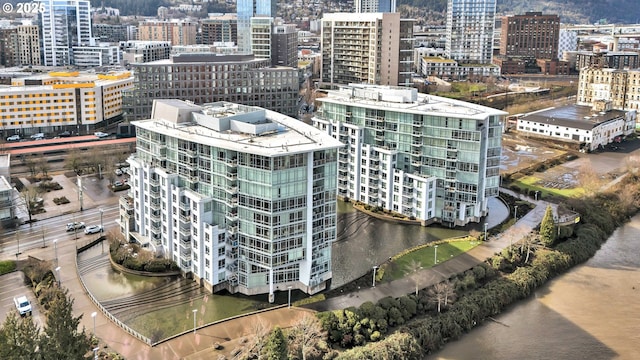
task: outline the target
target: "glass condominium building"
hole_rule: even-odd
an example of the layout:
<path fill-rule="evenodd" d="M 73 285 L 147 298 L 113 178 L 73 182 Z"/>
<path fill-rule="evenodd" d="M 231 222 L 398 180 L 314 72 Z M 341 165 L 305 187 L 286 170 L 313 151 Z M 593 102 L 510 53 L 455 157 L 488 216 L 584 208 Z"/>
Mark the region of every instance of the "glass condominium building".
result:
<path fill-rule="evenodd" d="M 420 94 L 415 89 L 374 85 L 352 85 L 328 92 L 328 96 L 316 100 L 322 103 L 312 122 L 315 126 L 348 145 L 338 151 L 338 196 L 391 210 L 419 220 L 425 225 L 436 222 L 452 226 L 463 226 L 471 222 L 478 222 L 487 214 L 489 198 L 498 196 L 500 180 L 499 171 L 501 151 L 502 121 L 507 112 L 456 100 Z"/>
<path fill-rule="evenodd" d="M 323 290 L 331 276 L 331 242 L 336 238 L 336 193 L 337 151 L 343 144 L 317 129 L 290 117 L 257 107 L 221 102 L 200 106 L 187 102 L 172 99 L 155 101 L 152 119 L 133 122 L 137 133 L 137 150 L 128 160 L 131 176 L 129 193 L 120 200 L 120 229 L 127 239 L 134 240 L 175 261 L 184 274 L 192 274 L 194 279 L 213 292 L 225 289 L 231 292 L 249 295 L 269 294 L 272 302 L 275 291 L 287 291 L 289 286 L 311 294 Z"/>
<path fill-rule="evenodd" d="M 496 4 L 496 0 L 448 0 L 446 27 L 446 34 L 445 53 L 449 59 L 453 59 L 462 64 L 492 64 L 493 40 L 495 22 Z"/>

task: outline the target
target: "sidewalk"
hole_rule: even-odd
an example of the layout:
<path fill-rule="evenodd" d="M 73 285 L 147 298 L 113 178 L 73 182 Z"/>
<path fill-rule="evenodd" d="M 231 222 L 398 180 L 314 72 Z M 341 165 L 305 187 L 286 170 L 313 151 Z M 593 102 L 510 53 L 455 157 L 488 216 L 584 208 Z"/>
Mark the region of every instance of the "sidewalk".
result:
<path fill-rule="evenodd" d="M 357 307 L 368 301 L 375 303 L 386 296 L 399 297 L 415 292 L 415 285 L 417 280 L 422 289 L 436 284 L 474 267 L 510 245 L 519 241 L 540 224 L 549 203 L 521 196 L 509 190 L 501 189 L 501 191 L 526 200 L 537 205 L 534 209 L 518 220 L 516 224 L 503 233 L 496 236 L 467 252 L 430 268 L 418 271 L 409 276 L 389 282 L 377 284 L 373 287 L 364 289 L 337 297 L 329 298 L 323 301 L 306 305 L 304 307 L 318 311 L 323 311 L 343 309 L 349 307 Z M 550 205 L 555 208 L 555 204 Z"/>

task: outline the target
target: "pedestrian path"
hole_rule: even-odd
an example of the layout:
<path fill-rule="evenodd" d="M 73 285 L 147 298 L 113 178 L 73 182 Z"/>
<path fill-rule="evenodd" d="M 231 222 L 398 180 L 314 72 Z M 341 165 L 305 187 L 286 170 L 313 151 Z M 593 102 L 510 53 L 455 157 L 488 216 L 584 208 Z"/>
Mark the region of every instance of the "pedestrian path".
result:
<path fill-rule="evenodd" d="M 516 224 L 503 233 L 496 236 L 467 252 L 429 268 L 417 271 L 409 276 L 386 283 L 379 283 L 374 287 L 363 289 L 340 296 L 329 298 L 320 302 L 310 304 L 304 306 L 317 311 L 323 311 L 343 309 L 349 307 L 357 307 L 368 301 L 375 303 L 386 296 L 399 297 L 415 292 L 416 281 L 424 288 L 434 285 L 462 272 L 472 268 L 501 251 L 508 246 L 521 240 L 540 224 L 548 205 L 556 206 L 541 200 L 536 201 L 530 198 L 522 196 L 509 190 L 501 189 L 501 191 L 508 193 L 512 196 L 523 199 L 535 204 L 535 208 L 518 220 Z"/>

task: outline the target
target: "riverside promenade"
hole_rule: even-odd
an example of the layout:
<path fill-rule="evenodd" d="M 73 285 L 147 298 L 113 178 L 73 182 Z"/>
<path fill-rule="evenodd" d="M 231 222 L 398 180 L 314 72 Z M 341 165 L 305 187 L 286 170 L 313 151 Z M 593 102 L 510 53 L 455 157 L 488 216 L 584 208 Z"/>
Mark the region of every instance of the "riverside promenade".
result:
<path fill-rule="evenodd" d="M 548 203 L 527 198 L 525 199 L 538 205 L 523 217 L 512 227 L 504 233 L 497 235 L 466 253 L 443 262 L 431 268 L 422 270 L 408 277 L 387 283 L 378 284 L 375 288 L 368 288 L 313 304 L 308 305 L 303 308 L 291 308 L 283 307 L 198 328 L 195 332 L 188 332 L 153 347 L 122 329 L 103 314 L 91 300 L 81 283 L 77 269 L 76 256 L 73 242 L 67 242 L 58 246 L 58 255 L 59 266 L 66 271 L 60 273 L 61 284 L 69 290 L 69 294 L 74 300 L 74 316 L 82 316 L 81 325 L 90 334 L 94 332 L 101 341 L 101 345 L 105 344 L 128 360 L 143 359 L 214 359 L 221 355 L 231 358 L 233 350 L 242 346 L 243 338 L 250 336 L 255 332 L 255 324 L 262 322 L 268 329 L 277 325 L 285 329 L 309 312 L 339 309 L 359 305 L 367 301 L 375 302 L 380 299 L 388 296 L 399 297 L 415 291 L 415 282 L 418 278 L 421 286 L 426 287 L 446 279 L 455 274 L 469 269 L 521 239 L 540 223 Z M 42 260 L 55 261 L 51 247 L 42 249 L 30 249 L 22 254 L 21 259 L 31 256 Z M 114 200 L 102 199 L 91 204 L 96 207 L 105 205 Z M 223 346 L 222 350 L 213 350 L 215 342 Z M 66 189 L 71 197 L 75 191 L 69 185 Z M 516 196 L 519 196 L 507 190 L 501 190 Z M 490 222 L 490 227 L 496 225 Z"/>

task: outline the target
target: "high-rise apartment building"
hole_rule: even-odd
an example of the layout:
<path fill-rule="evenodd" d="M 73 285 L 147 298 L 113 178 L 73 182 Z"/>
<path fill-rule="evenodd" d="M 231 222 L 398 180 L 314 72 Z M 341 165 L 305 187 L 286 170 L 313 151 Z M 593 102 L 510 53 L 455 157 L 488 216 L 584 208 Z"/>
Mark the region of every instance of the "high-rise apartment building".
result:
<path fill-rule="evenodd" d="M 213 292 L 222 290 L 249 295 L 268 294 L 271 302 L 276 291 L 287 291 L 289 287 L 311 294 L 323 290 L 331 276 L 331 243 L 336 237 L 336 164 L 337 150 L 342 144 L 324 133 L 293 118 L 257 107 L 222 102 L 198 106 L 188 102 L 172 100 L 156 100 L 151 119 L 134 122 L 137 134 L 136 153 L 128 159 L 131 177 L 129 194 L 121 199 L 120 224 L 122 233 L 128 238 L 144 243 L 178 264 L 181 270 Z"/>
<path fill-rule="evenodd" d="M 355 0 L 355 13 L 365 13 L 370 12 L 375 13 L 379 12 L 383 13 L 390 12 L 396 12 L 396 0 Z"/>
<path fill-rule="evenodd" d="M 277 0 L 237 0 L 237 24 L 238 46 L 238 52 L 241 53 L 247 54 L 251 53 L 251 17 L 270 17 L 275 18 L 277 14 Z"/>
<path fill-rule="evenodd" d="M 251 52 L 256 58 L 267 59 L 271 62 L 272 40 L 271 36 L 273 23 L 273 18 L 267 17 L 252 17 L 250 21 L 251 43 Z"/>
<path fill-rule="evenodd" d="M 493 38 L 496 7 L 496 0 L 448 0 L 446 28 L 446 35 L 445 52 L 447 57 L 456 61 L 461 64 L 492 64 Z"/>
<path fill-rule="evenodd" d="M 557 15 L 544 15 L 540 12 L 527 12 L 523 15 L 503 16 L 501 24 L 500 55 L 507 56 L 514 56 L 535 59 L 557 59 L 559 40 L 560 17 Z"/>
<path fill-rule="evenodd" d="M 16 27 L 7 27 L 3 28 L 0 28 L 0 65 L 6 67 L 12 67 L 18 65 L 18 35 Z"/>
<path fill-rule="evenodd" d="M 130 64 L 134 74 L 135 89 L 125 94 L 127 117 L 136 120 L 150 118 L 153 99 L 178 99 L 190 101 L 197 104 L 225 101 L 263 107 L 290 116 L 297 116 L 297 101 L 299 89 L 298 71 L 294 68 L 284 67 L 272 67 L 269 59 L 258 59 L 251 55 L 227 55 L 192 53 L 183 53 L 173 56 L 169 59 L 146 63 Z"/>
<path fill-rule="evenodd" d="M 348 146 L 338 150 L 338 195 L 374 206 L 379 206 L 421 221 L 425 224 L 436 222 L 453 226 L 463 226 L 471 222 L 479 222 L 488 212 L 488 201 L 499 194 L 502 125 L 506 112 L 487 107 L 451 99 L 419 94 L 416 89 L 366 85 L 352 85 L 329 91 L 327 97 L 317 98 L 321 105 L 313 120 L 314 125 Z"/>
<path fill-rule="evenodd" d="M 321 80 L 324 85 L 332 86 L 341 84 L 360 83 L 399 86 L 413 86 L 411 79 L 413 60 L 413 20 L 400 19 L 400 13 L 332 13 L 325 14 L 322 20 L 321 49 L 322 56 L 321 75 Z"/>
<path fill-rule="evenodd" d="M 64 66 L 73 64 L 73 47 L 78 46 L 87 46 L 92 45 L 90 2 L 89 0 L 39 0 L 44 6 L 44 10 L 41 16 L 42 46 L 43 52 L 43 65 L 48 66 Z"/>
<path fill-rule="evenodd" d="M 194 21 L 180 20 L 161 21 L 155 20 L 148 20 L 138 25 L 138 40 L 147 41 L 167 41 L 171 43 L 171 45 L 191 45 L 196 44 L 196 35 L 198 31 L 198 23 Z"/>
<path fill-rule="evenodd" d="M 215 43 L 226 42 L 224 43 L 232 42 L 237 45 L 238 41 L 238 21 L 237 14 L 225 14 L 221 15 L 213 15 L 206 19 L 205 19 L 200 22 L 201 30 L 201 44 L 212 45 Z"/>
<path fill-rule="evenodd" d="M 285 66 L 297 68 L 298 64 L 298 32 L 295 24 L 277 24 L 273 26 L 272 39 L 272 56 L 271 54 L 272 65 L 277 66 Z"/>
<path fill-rule="evenodd" d="M 11 25 L 9 26 L 0 28 L 0 65 L 7 67 L 26 65 L 41 65 L 40 54 L 40 49 L 39 30 L 37 25 Z"/>

